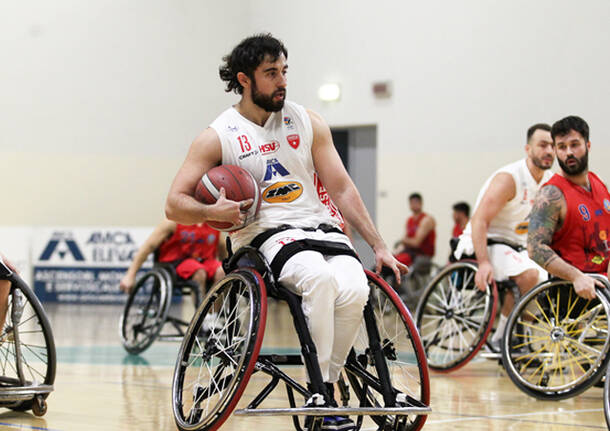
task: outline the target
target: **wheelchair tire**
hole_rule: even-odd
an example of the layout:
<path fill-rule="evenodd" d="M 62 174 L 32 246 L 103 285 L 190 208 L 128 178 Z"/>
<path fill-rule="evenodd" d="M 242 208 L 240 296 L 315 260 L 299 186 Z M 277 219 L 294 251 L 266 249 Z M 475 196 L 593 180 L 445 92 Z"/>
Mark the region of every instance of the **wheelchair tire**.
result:
<path fill-rule="evenodd" d="M 346 363 L 345 372 L 352 388 L 362 407 L 371 407 L 396 406 L 396 395 L 400 393 L 406 395 L 407 399 L 428 407 L 430 399 L 429 373 L 422 344 L 415 326 L 409 312 L 395 291 L 382 278 L 366 270 L 370 290 L 369 301 L 364 313 L 372 311 L 374 320 L 367 319 L 375 323 L 371 326 L 367 325 L 366 315 Z M 414 415 L 395 416 L 370 416 L 382 430 L 406 431 L 419 430 L 423 426 L 427 415 Z M 388 372 L 389 385 L 384 382 L 383 375 Z M 392 395 L 385 399 L 384 394 L 388 389 Z M 380 358 L 375 356 L 375 350 L 379 351 Z M 371 376 L 374 380 L 374 384 L 369 380 Z"/>
<path fill-rule="evenodd" d="M 120 322 L 120 334 L 123 346 L 129 354 L 138 354 L 147 349 L 154 341 L 160 333 L 167 318 L 171 302 L 172 290 L 168 284 L 167 273 L 163 270 L 153 268 L 138 279 L 136 283 L 129 294 Z"/>
<path fill-rule="evenodd" d="M 606 418 L 606 425 L 610 430 L 610 366 L 608 366 L 608 370 L 606 372 L 606 381 L 604 384 L 604 415 Z"/>
<path fill-rule="evenodd" d="M 236 269 L 214 285 L 206 295 L 191 322 L 180 348 L 173 376 L 172 395 L 172 405 L 174 417 L 177 426 L 181 431 L 208 430 L 216 430 L 225 422 L 237 404 L 252 374 L 262 343 L 266 319 L 267 300 L 265 283 L 260 275 L 253 269 Z"/>
<path fill-rule="evenodd" d="M 495 282 L 484 293 L 475 286 L 474 279 L 477 269 L 476 261 L 460 261 L 444 267 L 430 283 L 422 295 L 416 311 L 416 324 L 421 336 L 429 367 L 435 371 L 448 373 L 463 367 L 475 356 L 485 343 L 494 323 L 498 300 L 497 288 Z"/>
<path fill-rule="evenodd" d="M 56 351 L 51 326 L 42 306 L 32 289 L 16 274 L 12 274 L 9 279 L 13 285 L 10 292 L 6 322 L 3 322 L 0 347 L 0 366 L 3 371 L 3 375 L 0 379 L 0 388 L 7 388 L 13 386 L 26 386 L 36 384 L 54 385 L 56 370 Z M 20 303 L 21 314 L 16 333 L 20 346 L 16 349 L 15 335 L 11 338 L 8 328 L 14 331 L 12 315 L 17 302 Z M 34 399 L 21 401 L 17 404 L 5 406 L 13 410 L 22 411 L 33 409 Z M 22 364 L 22 372 L 18 373 L 16 364 L 11 362 L 15 362 L 17 349 L 21 352 Z M 43 402 L 50 395 L 46 393 L 37 395 Z"/>
<path fill-rule="evenodd" d="M 597 289 L 597 299 L 587 300 L 576 295 L 571 283 L 561 280 L 553 279 L 542 283 L 535 287 L 522 298 L 510 314 L 503 339 L 502 362 L 509 376 L 518 388 L 530 396 L 545 400 L 559 400 L 572 397 L 582 392 L 598 381 L 606 371 L 610 356 L 610 337 L 608 331 L 608 319 L 610 312 L 610 301 L 603 291 L 609 289 L 607 280 L 605 289 Z"/>

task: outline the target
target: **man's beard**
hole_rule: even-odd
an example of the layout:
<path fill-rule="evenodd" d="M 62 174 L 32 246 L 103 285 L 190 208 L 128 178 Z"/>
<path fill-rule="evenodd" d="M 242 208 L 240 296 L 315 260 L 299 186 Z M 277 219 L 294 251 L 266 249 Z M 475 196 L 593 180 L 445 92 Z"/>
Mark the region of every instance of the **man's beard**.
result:
<path fill-rule="evenodd" d="M 543 170 L 547 170 L 551 168 L 553 163 L 552 159 L 551 158 L 551 162 L 547 167 L 545 164 L 542 158 L 532 157 L 531 159 L 533 164 L 538 168 Z"/>
<path fill-rule="evenodd" d="M 561 168 L 566 174 L 574 176 L 574 175 L 578 175 L 585 171 L 588 167 L 588 149 L 584 156 L 579 159 L 574 156 L 570 156 L 566 158 L 565 162 L 561 161 L 558 157 L 558 162 Z M 576 160 L 577 162 L 576 164 L 571 166 L 567 165 L 568 160 Z"/>
<path fill-rule="evenodd" d="M 284 89 L 277 90 L 270 95 L 265 95 L 259 92 L 254 79 L 252 81 L 252 100 L 254 104 L 255 104 L 267 112 L 277 112 L 281 111 L 284 105 L 285 100 L 286 90 Z M 281 100 L 277 101 L 272 100 L 279 94 L 284 94 L 284 96 Z"/>

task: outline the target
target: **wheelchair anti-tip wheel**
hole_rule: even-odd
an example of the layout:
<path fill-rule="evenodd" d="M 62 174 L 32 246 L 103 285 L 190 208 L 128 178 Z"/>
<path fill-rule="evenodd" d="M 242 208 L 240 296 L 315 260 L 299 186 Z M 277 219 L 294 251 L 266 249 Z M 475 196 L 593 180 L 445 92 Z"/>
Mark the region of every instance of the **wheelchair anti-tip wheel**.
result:
<path fill-rule="evenodd" d="M 608 331 L 608 317 L 610 310 L 610 302 L 604 291 L 610 288 L 605 277 L 594 276 L 606 284 L 606 289 L 597 289 L 597 298 L 593 300 L 584 299 L 576 294 L 571 283 L 560 280 L 550 280 L 535 287 L 522 298 L 509 317 L 503 342 L 502 360 L 509 376 L 519 389 L 531 396 L 541 399 L 561 400 L 579 394 L 598 381 L 605 372 L 609 361 L 610 339 Z"/>
<path fill-rule="evenodd" d="M 429 367 L 439 372 L 450 372 L 458 369 L 467 364 L 477 353 L 485 343 L 489 333 L 492 329 L 497 307 L 497 289 L 494 282 L 485 292 L 479 290 L 474 283 L 477 266 L 475 262 L 461 261 L 449 265 L 440 271 L 424 291 L 417 308 L 416 317 L 416 324 L 421 336 Z"/>
<path fill-rule="evenodd" d="M 367 271 L 367 276 L 370 289 L 369 302 L 365 308 L 363 321 L 352 350 L 347 360 L 345 371 L 351 386 L 363 407 L 428 406 L 430 397 L 429 378 L 424 351 L 413 321 L 408 311 L 394 290 L 379 277 Z M 400 431 L 418 430 L 424 425 L 427 415 L 404 415 L 370 416 L 380 429 Z M 362 415 L 358 419 L 358 427 L 362 426 Z"/>
<path fill-rule="evenodd" d="M 168 285 L 169 281 L 167 274 L 164 270 L 154 268 L 144 274 L 136 283 L 129 294 L 120 323 L 120 334 L 124 348 L 131 354 L 139 354 L 152 344 L 162 329 L 168 314 L 171 301 L 172 292 Z"/>
<path fill-rule="evenodd" d="M 179 429 L 183 431 L 218 429 L 233 411 L 251 376 L 261 347 L 266 319 L 266 293 L 264 281 L 256 271 L 248 269 L 240 269 L 232 272 L 213 286 L 204 299 L 192 320 L 180 348 L 174 372 L 172 391 L 172 402 L 174 418 Z"/>
<path fill-rule="evenodd" d="M 18 275 L 12 274 L 10 279 L 11 283 L 11 289 L 8 299 L 8 307 L 5 320 L 2 324 L 0 335 L 0 392 L 10 393 L 13 388 L 18 389 L 31 387 L 32 398 L 27 400 L 12 402 L 2 405 L 11 409 L 21 411 L 32 409 L 36 415 L 43 415 L 46 411 L 46 404 L 45 400 L 52 388 L 48 387 L 53 385 L 56 371 L 56 351 L 52 331 L 47 317 L 38 299 L 33 292 Z M 47 388 L 43 393 L 36 394 L 36 388 L 46 384 Z M 38 407 L 45 405 L 44 409 Z"/>

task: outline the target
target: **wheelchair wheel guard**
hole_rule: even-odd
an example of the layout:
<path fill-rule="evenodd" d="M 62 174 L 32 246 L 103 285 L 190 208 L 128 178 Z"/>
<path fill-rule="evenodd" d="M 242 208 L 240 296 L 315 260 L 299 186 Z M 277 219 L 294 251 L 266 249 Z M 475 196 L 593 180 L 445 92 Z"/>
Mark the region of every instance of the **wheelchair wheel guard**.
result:
<path fill-rule="evenodd" d="M 388 407 L 399 406 L 428 407 L 430 398 L 429 376 L 422 344 L 409 312 L 394 290 L 378 276 L 366 270 L 371 291 L 369 301 L 365 309 L 365 317 L 345 367 L 345 371 L 353 390 L 360 401 L 361 407 Z M 419 430 L 428 416 L 420 414 L 389 416 L 370 416 L 381 429 L 404 430 Z M 358 419 L 361 426 L 362 417 Z"/>
<path fill-rule="evenodd" d="M 426 288 L 417 307 L 416 324 L 422 339 L 429 367 L 435 371 L 444 372 L 454 371 L 466 365 L 477 353 L 485 343 L 494 323 L 498 300 L 497 288 L 494 281 L 484 293 L 475 286 L 474 280 L 477 269 L 476 262 L 463 260 L 449 265 L 442 269 Z"/>
<path fill-rule="evenodd" d="M 588 300 L 576 295 L 571 283 L 560 280 L 550 280 L 540 284 L 526 294 L 516 306 L 509 317 L 503 342 L 502 361 L 511 380 L 523 391 L 529 395 L 541 399 L 559 400 L 577 395 L 599 380 L 606 370 L 609 359 L 610 339 L 608 332 L 608 316 L 610 312 L 610 302 L 607 295 L 608 281 L 601 277 L 606 285 L 606 289 L 597 289 L 597 299 Z"/>
<path fill-rule="evenodd" d="M 245 268 L 233 271 L 212 287 L 203 300 L 191 322 L 180 348 L 174 372 L 172 391 L 172 404 L 175 421 L 180 430 L 216 430 L 226 421 L 238 402 L 252 374 L 262 343 L 266 318 L 266 288 L 261 276 L 254 270 Z"/>

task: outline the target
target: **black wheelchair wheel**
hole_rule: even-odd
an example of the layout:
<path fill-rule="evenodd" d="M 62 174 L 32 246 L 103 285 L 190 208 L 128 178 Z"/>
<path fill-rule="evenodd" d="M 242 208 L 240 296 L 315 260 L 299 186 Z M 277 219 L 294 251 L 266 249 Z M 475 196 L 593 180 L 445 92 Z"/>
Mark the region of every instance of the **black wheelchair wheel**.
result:
<path fill-rule="evenodd" d="M 120 322 L 120 333 L 123 346 L 129 354 L 139 354 L 152 344 L 162 329 L 168 314 L 172 295 L 165 272 L 157 269 L 152 269 L 143 275 L 136 283 L 129 295 Z"/>
<path fill-rule="evenodd" d="M 239 269 L 232 272 L 213 286 L 204 299 L 193 318 L 181 345 L 174 372 L 172 390 L 172 404 L 174 417 L 177 427 L 182 431 L 205 430 L 217 430 L 231 414 L 246 386 L 253 371 L 262 343 L 266 317 L 266 291 L 264 281 L 256 271 L 249 269 Z"/>
<path fill-rule="evenodd" d="M 492 328 L 497 306 L 497 290 L 495 283 L 488 287 L 486 292 L 480 291 L 475 285 L 474 280 L 477 269 L 476 262 L 461 261 L 449 265 L 440 271 L 424 291 L 417 308 L 416 317 L 416 324 L 422 339 L 429 367 L 438 372 L 451 372 L 464 366 L 472 359 L 485 343 L 488 335 Z"/>
<path fill-rule="evenodd" d="M 362 325 L 346 363 L 345 371 L 351 386 L 362 407 L 428 406 L 430 399 L 429 376 L 424 351 L 418 333 L 407 309 L 394 290 L 378 276 L 367 271 L 370 293 Z M 370 416 L 382 430 L 420 430 L 426 419 L 426 415 Z"/>
<path fill-rule="evenodd" d="M 12 274 L 9 279 L 11 283 L 11 291 L 9 295 L 8 310 L 0 333 L 0 390 L 14 386 L 47 385 L 53 385 L 56 372 L 56 353 L 53 335 L 50 324 L 41 304 L 29 286 L 16 274 Z M 32 409 L 34 405 L 34 399 L 20 402 L 13 405 L 6 405 L 11 409 L 21 411 Z M 36 395 L 42 404 L 49 394 Z"/>
<path fill-rule="evenodd" d="M 610 365 L 606 374 L 606 381 L 604 384 L 604 415 L 606 418 L 606 425 L 610 430 Z"/>
<path fill-rule="evenodd" d="M 510 314 L 503 342 L 502 361 L 509 376 L 518 388 L 527 394 L 536 398 L 550 400 L 559 400 L 572 397 L 582 392 L 599 380 L 606 369 L 609 361 L 610 339 L 608 331 L 608 316 L 610 312 L 610 302 L 605 294 L 601 292 L 609 288 L 606 278 L 598 277 L 605 280 L 606 289 L 597 289 L 597 299 L 589 300 L 580 297 L 575 293 L 571 283 L 560 280 L 550 280 L 535 287 L 523 297 Z"/>

